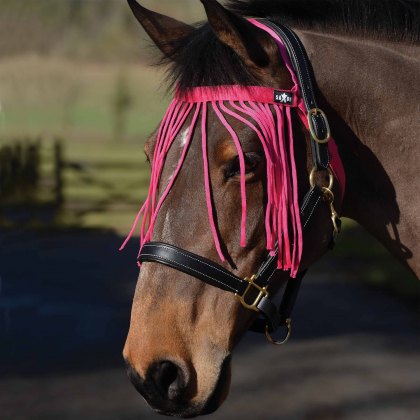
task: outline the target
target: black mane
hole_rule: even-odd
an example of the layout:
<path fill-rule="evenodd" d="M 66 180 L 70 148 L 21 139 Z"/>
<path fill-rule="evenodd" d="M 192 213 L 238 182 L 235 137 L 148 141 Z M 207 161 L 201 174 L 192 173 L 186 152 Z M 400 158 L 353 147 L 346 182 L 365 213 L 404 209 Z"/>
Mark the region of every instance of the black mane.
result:
<path fill-rule="evenodd" d="M 316 30 L 328 33 L 349 34 L 366 38 L 387 40 L 398 42 L 416 43 L 420 41 L 420 0 L 227 0 L 227 8 L 244 17 L 267 17 L 295 28 Z M 170 86 L 177 85 L 181 90 L 197 86 L 210 86 L 227 84 L 258 85 L 258 82 L 235 52 L 218 40 L 207 23 L 199 26 L 188 36 L 177 41 L 174 56 L 168 73 Z"/>
<path fill-rule="evenodd" d="M 229 9 L 242 16 L 265 17 L 271 17 L 287 25 L 301 29 L 314 29 L 329 32 L 347 33 L 378 39 L 413 42 L 420 41 L 420 0 L 414 0 L 228 0 L 227 4 Z"/>

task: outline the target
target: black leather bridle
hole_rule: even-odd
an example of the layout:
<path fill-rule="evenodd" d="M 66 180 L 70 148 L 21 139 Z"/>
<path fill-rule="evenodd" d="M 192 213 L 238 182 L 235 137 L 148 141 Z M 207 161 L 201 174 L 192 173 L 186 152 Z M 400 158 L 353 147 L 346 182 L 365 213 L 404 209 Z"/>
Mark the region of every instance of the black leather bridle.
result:
<path fill-rule="evenodd" d="M 235 294 L 245 308 L 256 312 L 260 315 L 252 325 L 251 330 L 265 333 L 270 341 L 275 344 L 282 344 L 289 339 L 291 331 L 291 315 L 305 272 L 298 273 L 297 277 L 288 281 L 279 309 L 271 299 L 268 288 L 272 279 L 278 271 L 277 264 L 277 254 L 269 256 L 259 268 L 256 274 L 250 278 L 242 279 L 218 264 L 203 257 L 169 244 L 157 242 L 149 242 L 144 245 L 138 259 L 140 263 L 151 262 L 162 264 L 183 272 L 213 286 Z M 327 202 L 331 208 L 332 230 L 332 244 L 340 228 L 340 221 L 333 207 L 334 196 L 332 190 L 334 177 L 330 169 L 330 158 L 328 148 L 328 142 L 331 136 L 328 122 L 324 112 L 318 108 L 315 98 L 313 72 L 306 52 L 301 42 L 295 33 L 289 27 L 264 19 L 257 19 L 276 33 L 282 40 L 288 52 L 295 72 L 297 76 L 308 116 L 308 120 L 311 134 L 311 144 L 314 167 L 311 176 L 311 187 L 301 204 L 301 220 L 303 231 L 307 231 L 311 220 L 322 202 Z M 312 176 L 318 171 L 328 171 L 331 184 L 327 187 L 321 187 L 315 184 Z M 271 334 L 281 326 L 287 326 L 287 337 L 280 342 L 273 340 Z"/>

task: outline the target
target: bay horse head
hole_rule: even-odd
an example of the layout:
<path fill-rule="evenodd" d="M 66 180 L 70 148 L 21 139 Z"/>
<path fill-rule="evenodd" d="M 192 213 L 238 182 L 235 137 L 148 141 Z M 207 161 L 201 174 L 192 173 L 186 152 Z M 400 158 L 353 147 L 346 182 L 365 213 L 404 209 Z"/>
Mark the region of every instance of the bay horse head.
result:
<path fill-rule="evenodd" d="M 140 214 L 142 247 L 150 241 L 174 245 L 180 257 L 189 255 L 190 260 L 205 258 L 203 264 L 218 262 L 223 270 L 238 278 L 245 278 L 255 274 L 275 247 L 284 249 L 276 261 L 279 269 L 272 273 L 269 294 L 274 295 L 290 278 L 298 275 L 327 251 L 332 239 L 331 206 L 325 201 L 312 216 L 311 228 L 302 234 L 298 210 L 310 186 L 310 174 L 313 167 L 310 135 L 297 106 L 290 106 L 298 97 L 295 81 L 275 38 L 257 22 L 252 22 L 229 11 L 214 0 L 202 0 L 209 23 L 194 27 L 146 9 L 133 0 L 128 1 L 137 19 L 163 54 L 172 71 L 176 97 L 159 128 L 146 143 L 145 152 L 152 167 L 152 178 L 149 196 Z M 143 250 L 143 260 L 133 303 L 130 327 L 123 354 L 133 384 L 155 410 L 164 414 L 188 417 L 213 412 L 229 393 L 231 352 L 258 315 L 246 308 L 235 295 L 198 279 L 179 262 L 176 271 L 171 264 L 148 263 Z M 278 98 L 264 99 L 266 91 Z M 339 194 L 335 186 L 330 185 L 331 194 Z"/>

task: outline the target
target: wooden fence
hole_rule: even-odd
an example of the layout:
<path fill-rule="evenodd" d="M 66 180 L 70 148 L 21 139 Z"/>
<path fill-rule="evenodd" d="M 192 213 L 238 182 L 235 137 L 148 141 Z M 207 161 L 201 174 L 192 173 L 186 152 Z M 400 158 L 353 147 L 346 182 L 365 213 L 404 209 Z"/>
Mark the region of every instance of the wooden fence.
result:
<path fill-rule="evenodd" d="M 71 148 L 69 154 L 65 153 L 65 141 L 57 140 L 53 142 L 44 139 L 40 140 L 13 142 L 0 147 L 0 227 L 7 225 L 33 225 L 41 226 L 48 225 L 100 227 L 119 227 L 125 223 L 124 229 L 129 229 L 132 218 L 147 193 L 149 184 L 149 167 L 141 162 L 141 154 L 134 159 L 130 146 L 116 157 L 114 155 L 115 148 L 101 150 L 99 158 L 97 153 L 82 153 L 77 148 L 77 154 Z"/>
<path fill-rule="evenodd" d="M 61 142 L 57 140 L 49 147 L 39 140 L 25 140 L 0 146 L 0 208 L 40 206 L 54 206 L 58 209 L 63 205 L 63 174 L 64 162 Z"/>

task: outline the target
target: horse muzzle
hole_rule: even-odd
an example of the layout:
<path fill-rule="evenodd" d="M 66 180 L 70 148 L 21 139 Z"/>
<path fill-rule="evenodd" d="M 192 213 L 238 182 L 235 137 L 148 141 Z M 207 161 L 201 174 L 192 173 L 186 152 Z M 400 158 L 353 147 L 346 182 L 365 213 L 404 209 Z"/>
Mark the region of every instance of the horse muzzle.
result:
<path fill-rule="evenodd" d="M 223 402 L 228 394 L 230 384 L 231 370 L 230 355 L 223 362 L 220 368 L 218 376 L 213 386 L 209 392 L 198 391 L 199 386 L 197 373 L 193 366 L 189 366 L 169 360 L 164 360 L 152 363 L 148 369 L 143 379 L 130 362 L 126 361 L 128 377 L 136 389 L 153 409 L 160 414 L 176 417 L 185 418 L 190 418 L 211 413 L 217 410 Z"/>

